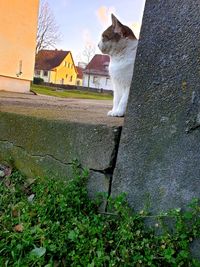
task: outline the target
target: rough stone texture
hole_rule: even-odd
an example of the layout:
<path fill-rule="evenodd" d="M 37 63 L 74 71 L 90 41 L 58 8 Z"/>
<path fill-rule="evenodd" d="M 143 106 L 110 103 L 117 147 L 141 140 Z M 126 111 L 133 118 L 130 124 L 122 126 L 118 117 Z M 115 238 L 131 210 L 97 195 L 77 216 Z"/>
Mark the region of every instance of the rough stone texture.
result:
<path fill-rule="evenodd" d="M 193 256 L 200 261 L 200 239 L 196 239 L 198 240 L 194 240 L 191 245 L 191 248 L 190 249 Z"/>
<path fill-rule="evenodd" d="M 110 184 L 110 175 L 106 175 L 105 173 L 96 172 L 94 171 L 90 171 L 90 176 L 91 178 L 88 183 L 88 190 L 89 194 L 88 194 L 90 198 L 94 198 L 96 197 L 98 193 L 105 193 L 108 197 L 109 189 L 108 191 Z"/>
<path fill-rule="evenodd" d="M 89 176 L 90 178 L 87 185 L 88 193 L 89 198 L 94 199 L 99 196 L 97 195 L 103 193 L 104 197 L 102 200 L 102 202 L 99 208 L 99 211 L 105 211 L 107 206 L 107 199 L 110 193 L 110 186 L 112 179 L 112 175 L 109 174 L 104 172 L 103 173 L 94 171 L 90 171 L 90 175 Z"/>
<path fill-rule="evenodd" d="M 147 0 L 144 15 L 140 39 L 126 117 L 124 124 L 112 186 L 112 194 L 115 195 L 121 192 L 127 192 L 130 205 L 137 210 L 142 210 L 146 205 L 154 213 L 176 207 L 184 207 L 193 197 L 200 197 L 200 71 L 200 40 L 199 36 L 200 22 L 200 6 L 198 0 L 159 0 Z"/>
<path fill-rule="evenodd" d="M 12 160 L 16 167 L 29 176 L 52 176 L 62 178 L 71 178 L 72 172 L 72 162 L 76 159 L 83 167 L 94 170 L 91 174 L 91 179 L 97 183 L 105 192 L 109 190 L 109 184 L 105 183 L 106 173 L 112 170 L 115 163 L 117 150 L 121 129 L 120 127 L 71 122 L 64 120 L 55 120 L 22 115 L 13 113 L 8 113 L 0 112 L 0 159 L 8 161 Z M 97 188 L 95 184 L 93 189 L 90 185 L 92 195 Z M 104 173 L 105 177 L 102 178 L 102 173 Z"/>

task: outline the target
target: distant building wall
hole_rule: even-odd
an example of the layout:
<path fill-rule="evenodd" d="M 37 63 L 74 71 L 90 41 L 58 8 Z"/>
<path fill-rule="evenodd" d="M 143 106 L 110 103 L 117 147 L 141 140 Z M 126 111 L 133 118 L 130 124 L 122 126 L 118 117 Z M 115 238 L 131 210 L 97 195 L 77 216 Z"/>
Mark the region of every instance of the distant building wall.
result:
<path fill-rule="evenodd" d="M 76 81 L 76 85 L 78 86 L 82 86 L 83 84 L 83 80 L 79 78 L 77 78 Z"/>
<path fill-rule="evenodd" d="M 34 77 L 41 78 L 45 81 L 44 82 L 48 83 L 49 82 L 50 82 L 51 71 L 39 70 L 35 70 Z"/>
<path fill-rule="evenodd" d="M 87 87 L 88 85 L 88 78 L 89 80 L 89 87 L 95 88 L 97 89 L 112 90 L 112 85 L 109 77 L 108 76 L 92 75 L 94 74 L 89 75 L 84 73 L 83 78 L 83 86 Z"/>
<path fill-rule="evenodd" d="M 37 24 L 38 10 L 39 0 L 28 0 L 30 1 L 19 0 L 15 1 L 11 0 L 1 1 L 0 16 L 0 62 L 1 60 L 0 69 L 0 90 L 26 92 L 30 90 L 30 82 L 33 78 L 35 56 L 36 38 Z"/>
<path fill-rule="evenodd" d="M 30 81 L 26 80 L 18 79 L 4 76 L 0 76 L 0 90 L 8 91 L 19 92 L 23 93 L 24 92 L 29 92 L 30 90 Z"/>

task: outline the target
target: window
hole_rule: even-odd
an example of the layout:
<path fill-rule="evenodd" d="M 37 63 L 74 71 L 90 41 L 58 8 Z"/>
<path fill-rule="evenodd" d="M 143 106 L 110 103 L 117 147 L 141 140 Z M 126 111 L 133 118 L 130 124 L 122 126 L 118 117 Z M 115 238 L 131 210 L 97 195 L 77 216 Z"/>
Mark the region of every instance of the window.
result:
<path fill-rule="evenodd" d="M 110 80 L 107 76 L 106 80 L 105 85 L 108 85 L 109 84 L 109 80 Z"/>
<path fill-rule="evenodd" d="M 73 78 L 73 76 L 70 77 L 70 82 L 72 82 Z"/>
<path fill-rule="evenodd" d="M 73 68 L 73 64 L 71 64 L 71 70 Z"/>
<path fill-rule="evenodd" d="M 68 74 L 66 74 L 66 79 L 68 76 Z"/>
<path fill-rule="evenodd" d="M 48 71 L 44 70 L 43 72 L 43 76 L 48 76 Z"/>
<path fill-rule="evenodd" d="M 70 63 L 68 63 L 68 68 L 70 68 Z"/>
<path fill-rule="evenodd" d="M 93 83 L 95 84 L 97 82 L 98 78 L 99 77 L 93 76 Z"/>
<path fill-rule="evenodd" d="M 65 60 L 64 65 L 66 68 L 67 66 L 67 62 Z"/>
<path fill-rule="evenodd" d="M 40 76 L 40 70 L 35 70 L 35 75 Z"/>
<path fill-rule="evenodd" d="M 105 70 L 108 71 L 109 63 L 110 62 L 105 62 L 104 65 Z"/>

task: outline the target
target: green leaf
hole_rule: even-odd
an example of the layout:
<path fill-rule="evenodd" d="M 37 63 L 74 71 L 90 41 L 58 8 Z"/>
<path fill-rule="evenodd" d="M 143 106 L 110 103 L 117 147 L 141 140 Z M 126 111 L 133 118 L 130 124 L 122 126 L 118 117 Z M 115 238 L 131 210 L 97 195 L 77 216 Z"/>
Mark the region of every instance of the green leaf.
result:
<path fill-rule="evenodd" d="M 76 232 L 72 230 L 72 231 L 69 232 L 68 237 L 69 239 L 74 240 L 76 239 Z"/>
<path fill-rule="evenodd" d="M 88 264 L 87 267 L 94 267 L 95 265 L 94 266 L 94 261 L 91 262 L 93 263 Z"/>
<path fill-rule="evenodd" d="M 188 212 L 190 211 L 184 213 L 184 218 L 187 219 L 192 219 L 193 216 L 192 212 Z"/>
<path fill-rule="evenodd" d="M 181 251 L 179 252 L 181 253 L 179 253 L 181 257 L 186 258 L 188 258 L 189 253 L 187 252 L 189 251 L 183 250 Z"/>
<path fill-rule="evenodd" d="M 98 258 L 100 258 L 102 256 L 102 252 L 101 251 L 97 251 Z"/>
<path fill-rule="evenodd" d="M 34 256 L 38 258 L 42 257 L 46 252 L 46 248 L 42 247 L 37 248 L 37 247 L 33 249 L 30 253 L 31 256 Z"/>
<path fill-rule="evenodd" d="M 172 256 L 175 252 L 173 249 L 169 248 L 168 248 L 164 251 L 164 255 L 166 259 L 170 260 L 172 257 Z"/>

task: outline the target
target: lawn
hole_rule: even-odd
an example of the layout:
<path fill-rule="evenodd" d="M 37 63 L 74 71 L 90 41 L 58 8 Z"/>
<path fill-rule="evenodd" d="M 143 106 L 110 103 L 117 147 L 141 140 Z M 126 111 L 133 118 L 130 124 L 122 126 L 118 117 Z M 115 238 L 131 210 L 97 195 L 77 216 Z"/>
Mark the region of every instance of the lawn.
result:
<path fill-rule="evenodd" d="M 61 90 L 57 90 L 54 88 L 49 87 L 45 86 L 37 85 L 32 85 L 31 88 L 31 90 L 35 92 L 36 94 L 40 94 L 45 95 L 58 97 L 67 98 L 89 99 L 100 100 L 112 100 L 112 95 L 108 93 L 102 93 L 85 91 L 77 90 L 65 90 L 67 91 Z"/>

